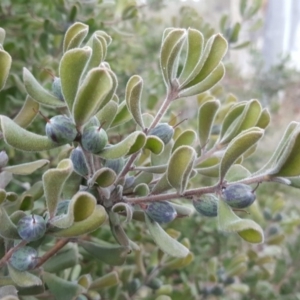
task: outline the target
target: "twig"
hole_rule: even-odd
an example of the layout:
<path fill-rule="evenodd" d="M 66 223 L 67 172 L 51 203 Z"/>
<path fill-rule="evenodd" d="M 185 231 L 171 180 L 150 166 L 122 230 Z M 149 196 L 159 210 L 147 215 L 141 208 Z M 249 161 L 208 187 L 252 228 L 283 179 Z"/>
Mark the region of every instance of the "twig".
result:
<path fill-rule="evenodd" d="M 68 238 L 65 238 L 60 240 L 47 252 L 41 257 L 40 257 L 38 262 L 35 268 L 37 268 L 41 266 L 49 259 L 54 255 L 62 248 L 72 239 Z"/>

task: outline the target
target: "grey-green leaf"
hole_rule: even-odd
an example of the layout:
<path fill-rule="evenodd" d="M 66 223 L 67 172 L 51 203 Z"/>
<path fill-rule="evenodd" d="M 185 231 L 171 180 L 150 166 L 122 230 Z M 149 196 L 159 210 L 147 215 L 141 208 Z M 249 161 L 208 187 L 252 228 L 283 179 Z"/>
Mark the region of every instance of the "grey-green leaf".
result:
<path fill-rule="evenodd" d="M 143 118 L 142 119 L 141 108 L 141 98 L 143 86 L 143 81 L 141 77 L 137 75 L 135 75 L 131 77 L 127 83 L 126 87 L 125 98 L 128 109 L 131 113 L 133 118 L 138 125 L 143 129 L 144 129 Z"/>
<path fill-rule="evenodd" d="M 253 127 L 240 133 L 239 135 L 230 142 L 222 158 L 220 165 L 220 181 L 221 183 L 224 178 L 224 177 L 229 169 L 236 160 L 246 151 L 252 146 L 257 143 L 259 139 L 263 136 L 264 130 L 261 130 L 263 129 L 257 127 Z"/>
<path fill-rule="evenodd" d="M 87 36 L 88 32 L 88 25 L 79 22 L 75 22 L 70 26 L 65 34 L 63 44 L 63 52 L 65 52 L 70 49 L 74 48 L 79 47 L 86 36 Z"/>
<path fill-rule="evenodd" d="M 12 60 L 10 54 L 0 48 L 0 70 L 1 68 L 0 77 L 0 90 L 2 90 L 5 85 L 7 78 L 9 74 L 10 69 Z"/>
<path fill-rule="evenodd" d="M 74 120 L 77 126 L 81 126 L 87 122 L 92 116 L 96 114 L 101 104 L 105 97 L 112 88 L 112 81 L 111 77 L 106 69 L 100 68 L 95 68 L 90 70 L 87 75 L 83 82 L 79 88 L 74 102 L 72 114 L 73 114 Z"/>
<path fill-rule="evenodd" d="M 177 72 L 177 68 L 178 58 L 185 40 L 186 30 L 184 29 L 173 28 L 172 30 L 166 29 L 165 32 L 168 32 L 163 39 L 162 44 L 160 56 L 160 61 L 161 69 L 165 83 L 168 88 L 171 86 L 172 82 L 175 77 Z"/>
<path fill-rule="evenodd" d="M 212 126 L 218 110 L 220 106 L 220 101 L 218 100 L 211 100 L 202 104 L 198 112 L 198 134 L 201 148 L 204 149 L 208 143 L 211 132 Z"/>
<path fill-rule="evenodd" d="M 43 177 L 44 191 L 47 207 L 51 219 L 55 214 L 60 195 L 62 191 L 65 182 L 71 174 L 73 170 L 73 166 L 70 159 L 63 159 L 58 165 L 56 169 L 50 169 L 44 173 Z"/>
<path fill-rule="evenodd" d="M 146 215 L 145 214 L 145 218 L 146 224 L 151 235 L 153 239 L 159 248 L 165 253 L 171 256 L 176 257 L 185 257 L 188 255 L 189 251 L 185 246 L 174 239 L 164 231 L 161 227 L 157 222 L 153 221 Z"/>
<path fill-rule="evenodd" d="M 58 147 L 57 143 L 55 143 L 46 136 L 39 135 L 28 131 L 18 125 L 11 119 L 5 116 L 1 116 L 1 127 L 5 142 L 9 145 L 19 150 L 33 152 L 38 151 L 49 150 Z"/>
<path fill-rule="evenodd" d="M 196 158 L 196 153 L 193 147 L 187 146 L 181 146 L 175 150 L 171 157 L 168 165 L 167 174 L 167 178 L 171 186 L 175 188 L 181 195 L 186 188 L 190 174 L 192 170 L 194 162 Z"/>
<path fill-rule="evenodd" d="M 47 90 L 37 81 L 33 75 L 28 69 L 24 67 L 23 70 L 23 79 L 25 87 L 26 90 L 30 97 L 36 101 L 37 102 L 43 105 L 53 107 L 63 107 L 67 105 L 64 102 L 60 100 Z"/>
<path fill-rule="evenodd" d="M 18 165 L 9 166 L 2 168 L 2 170 L 9 172 L 16 175 L 27 175 L 32 173 L 38 169 L 50 163 L 49 162 L 49 161 L 45 159 L 40 159 L 42 160 L 39 160 L 31 162 Z"/>
<path fill-rule="evenodd" d="M 89 47 L 85 47 L 83 48 L 77 48 L 69 50 L 65 52 L 60 62 L 59 69 L 59 76 L 61 80 L 62 93 L 70 111 L 72 111 L 73 105 L 84 71 L 85 67 L 89 60 L 93 50 Z"/>

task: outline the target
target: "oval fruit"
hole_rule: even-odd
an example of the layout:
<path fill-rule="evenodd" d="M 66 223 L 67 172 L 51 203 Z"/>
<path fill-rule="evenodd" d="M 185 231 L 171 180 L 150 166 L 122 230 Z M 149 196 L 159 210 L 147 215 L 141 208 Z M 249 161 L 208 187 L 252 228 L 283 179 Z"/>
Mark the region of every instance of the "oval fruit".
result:
<path fill-rule="evenodd" d="M 108 137 L 104 129 L 100 128 L 97 126 L 92 126 L 88 127 L 85 127 L 83 131 L 81 140 L 83 148 L 88 151 L 92 153 L 97 154 L 105 147 L 108 141 Z"/>
<path fill-rule="evenodd" d="M 174 128 L 167 123 L 159 123 L 155 128 L 151 129 L 148 133 L 148 135 L 153 135 L 159 137 L 163 142 L 165 144 L 169 143 L 173 136 L 174 132 Z"/>
<path fill-rule="evenodd" d="M 72 150 L 70 158 L 73 164 L 74 171 L 80 175 L 85 177 L 88 176 L 89 171 L 88 168 L 87 164 L 82 148 L 79 146 Z"/>
<path fill-rule="evenodd" d="M 227 204 L 234 208 L 245 208 L 251 205 L 252 205 L 256 198 L 256 196 L 253 192 L 251 186 L 245 184 L 239 183 L 235 184 L 232 184 L 223 189 L 223 190 L 222 194 L 223 198 Z"/>
<path fill-rule="evenodd" d="M 78 133 L 75 125 L 71 119 L 64 115 L 57 115 L 48 120 L 45 129 L 47 137 L 53 141 L 54 142 L 59 144 L 63 144 L 70 143 L 74 141 Z"/>
<path fill-rule="evenodd" d="M 28 241 L 34 241 L 39 239 L 44 236 L 44 235 L 46 231 L 46 222 L 43 217 L 42 217 L 38 215 L 29 215 L 22 218 L 21 218 L 17 224 L 17 229 L 18 233 L 23 240 Z"/>
<path fill-rule="evenodd" d="M 14 268 L 20 271 L 24 271 L 32 269 L 35 267 L 38 261 L 37 251 L 34 248 L 27 246 L 20 248 L 13 252 L 12 256 L 10 257 L 9 262 Z"/>
<path fill-rule="evenodd" d="M 152 203 L 148 205 L 147 209 L 145 211 L 148 216 L 153 220 L 157 222 L 162 224 L 164 223 L 168 223 L 172 221 L 176 218 L 177 214 L 176 210 L 174 208 L 170 203 L 166 202 L 152 202 Z"/>
<path fill-rule="evenodd" d="M 213 194 L 203 194 L 198 200 L 194 200 L 193 203 L 194 206 L 197 212 L 205 216 L 210 217 L 216 217 L 218 214 L 218 198 Z"/>

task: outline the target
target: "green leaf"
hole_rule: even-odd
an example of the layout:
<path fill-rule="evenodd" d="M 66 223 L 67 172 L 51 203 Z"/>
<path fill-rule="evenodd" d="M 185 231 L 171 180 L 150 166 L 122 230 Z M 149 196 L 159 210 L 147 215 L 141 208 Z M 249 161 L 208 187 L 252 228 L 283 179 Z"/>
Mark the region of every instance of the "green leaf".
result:
<path fill-rule="evenodd" d="M 187 51 L 185 63 L 182 71 L 179 78 L 180 85 L 185 85 L 186 81 L 190 76 L 201 57 L 203 49 L 204 39 L 203 34 L 199 31 L 195 29 L 189 28 L 188 27 L 187 36 Z"/>
<path fill-rule="evenodd" d="M 236 123 L 238 122 L 236 121 L 242 113 L 247 103 L 246 101 L 242 101 L 231 106 L 230 108 L 227 112 L 223 120 L 222 125 L 220 136 L 221 139 L 229 129 L 231 127 Z"/>
<path fill-rule="evenodd" d="M 5 38 L 6 34 L 5 30 L 1 27 L 0 28 L 0 44 L 2 44 L 3 46 Z"/>
<path fill-rule="evenodd" d="M 142 167 L 136 167 L 135 170 L 140 171 L 147 172 L 155 174 L 160 174 L 164 173 L 167 169 L 167 164 L 163 165 L 156 166 Z"/>
<path fill-rule="evenodd" d="M 107 94 L 104 98 L 100 106 L 100 110 L 101 109 L 111 100 L 117 103 L 119 102 L 118 100 L 118 96 L 115 94 L 117 89 L 118 83 L 117 77 L 113 71 L 108 67 L 110 66 L 105 66 L 106 70 L 109 74 L 111 78 L 112 82 L 112 86 L 108 93 Z M 111 121 L 112 123 L 112 120 Z"/>
<path fill-rule="evenodd" d="M 65 52 L 73 48 L 79 47 L 84 39 L 87 35 L 88 33 L 88 29 L 89 29 L 87 25 L 79 22 L 74 22 L 68 29 L 64 37 L 63 46 L 63 52 Z"/>
<path fill-rule="evenodd" d="M 181 146 L 175 150 L 170 159 L 167 171 L 167 178 L 171 186 L 176 189 L 181 195 L 186 188 L 188 181 L 190 175 L 193 167 L 194 162 L 196 158 L 196 154 L 195 150 L 191 147 L 187 146 Z"/>
<path fill-rule="evenodd" d="M 114 204 L 112 208 L 111 207 L 112 212 L 119 213 L 123 214 L 122 215 L 126 214 L 125 223 L 129 223 L 132 219 L 133 213 L 133 208 L 130 204 L 119 202 L 115 204 Z"/>
<path fill-rule="evenodd" d="M 198 84 L 206 78 L 217 68 L 220 70 L 216 73 L 220 73 L 221 69 L 224 70 L 224 66 L 220 63 L 226 52 L 228 47 L 227 42 L 221 34 L 216 34 L 209 38 L 206 44 L 203 52 L 200 59 L 192 72 L 189 77 L 183 85 L 181 85 L 181 89 L 186 89 L 193 86 Z"/>
<path fill-rule="evenodd" d="M 158 155 L 153 154 L 155 153 L 151 153 L 151 165 L 154 166 L 159 166 L 167 164 L 169 160 L 171 153 L 173 145 L 173 141 L 170 142 L 164 146 L 164 150 Z"/>
<path fill-rule="evenodd" d="M 95 68 L 90 70 L 83 82 L 79 88 L 75 99 L 72 112 L 76 125 L 80 127 L 88 121 L 91 117 L 95 115 L 105 97 L 112 87 L 112 80 L 109 74 L 106 69 L 100 68 Z"/>
<path fill-rule="evenodd" d="M 297 131 L 299 126 L 300 126 L 298 122 L 290 122 L 288 126 L 284 133 L 283 137 L 282 137 L 269 161 L 258 171 L 254 173 L 255 175 L 264 173 L 269 170 L 274 168 L 274 167 L 280 156 L 284 151 L 284 149 L 286 149 L 288 142 L 289 144 L 290 139 L 293 135 Z"/>
<path fill-rule="evenodd" d="M 108 245 L 99 243 L 96 243 L 82 240 L 79 244 L 90 254 L 93 256 L 106 264 L 114 266 L 119 266 L 124 264 L 128 255 L 131 251 L 129 247 L 122 246 L 118 245 Z"/>
<path fill-rule="evenodd" d="M 40 106 L 38 102 L 34 101 L 34 99 L 28 95 L 27 95 L 26 99 L 21 109 L 18 114 L 17 114 L 13 120 L 13 121 L 21 127 L 25 128 L 29 126 L 33 121 L 37 115 L 39 111 Z"/>
<path fill-rule="evenodd" d="M 219 203 L 218 212 L 218 217 L 219 229 L 223 231 L 234 232 L 238 233 L 245 241 L 252 243 L 261 243 L 264 241 L 264 237 L 262 228 L 256 223 L 252 220 L 248 219 L 242 219 L 235 215 L 231 208 L 221 199 L 217 202 Z"/>
<path fill-rule="evenodd" d="M 50 163 L 49 162 L 49 161 L 45 159 L 40 159 L 42 160 L 39 160 L 31 162 L 18 165 L 10 166 L 8 166 L 1 169 L 4 171 L 6 171 L 16 175 L 26 175 L 30 174 L 34 172 L 38 169 Z"/>
<path fill-rule="evenodd" d="M 243 166 L 239 164 L 236 164 L 232 166 L 226 174 L 225 178 L 226 182 L 230 182 L 239 181 L 243 179 L 247 178 L 251 176 L 251 172 Z"/>
<path fill-rule="evenodd" d="M 51 224 L 59 228 L 68 228 L 74 224 L 74 222 L 80 222 L 85 220 L 89 218 L 94 212 L 96 207 L 97 201 L 95 197 L 91 194 L 87 192 L 77 192 L 72 198 L 69 204 L 67 213 L 57 216 L 50 220 Z"/>
<path fill-rule="evenodd" d="M 113 271 L 95 280 L 91 283 L 90 289 L 92 290 L 96 290 L 97 291 L 106 288 L 111 287 L 120 283 L 119 277 L 117 272 L 115 271 Z"/>
<path fill-rule="evenodd" d="M 177 217 L 185 217 L 189 216 L 193 214 L 194 210 L 192 207 L 192 206 L 183 205 L 172 202 L 169 203 L 173 206 L 177 213 Z"/>
<path fill-rule="evenodd" d="M 128 81 L 126 87 L 125 98 L 127 106 L 127 107 L 136 123 L 143 129 L 144 129 L 143 119 L 141 113 L 141 107 L 140 105 L 143 86 L 143 81 L 141 77 L 137 75 L 133 75 Z"/>
<path fill-rule="evenodd" d="M 267 108 L 264 108 L 261 112 L 261 113 L 257 122 L 255 126 L 260 128 L 264 129 L 269 125 L 271 118 L 270 113 Z"/>
<path fill-rule="evenodd" d="M 165 253 L 171 256 L 178 257 L 185 257 L 189 254 L 189 250 L 185 246 L 174 239 L 162 229 L 160 225 L 156 222 L 151 220 L 146 214 L 145 217 L 146 224 L 151 235 L 154 241 L 161 250 Z"/>
<path fill-rule="evenodd" d="M 206 91 L 210 89 L 220 81 L 223 77 L 225 73 L 225 68 L 222 62 L 217 67 L 202 80 L 199 82 L 195 82 L 195 84 L 182 89 L 179 93 L 179 97 L 187 97 L 197 95 Z"/>
<path fill-rule="evenodd" d="M 150 192 L 148 184 L 144 183 L 141 183 L 137 185 L 134 188 L 133 193 L 138 196 L 147 196 L 149 193 Z"/>
<path fill-rule="evenodd" d="M 9 145 L 19 150 L 31 152 L 49 150 L 58 147 L 58 145 L 52 141 L 46 136 L 42 136 L 28 131 L 22 128 L 9 118 L 5 116 L 1 116 L 1 127 L 5 142 Z"/>
<path fill-rule="evenodd" d="M 190 129 L 183 131 L 177 138 L 173 146 L 172 151 L 173 152 L 178 148 L 181 146 L 192 146 L 196 139 L 197 139 L 197 135 L 195 131 Z"/>
<path fill-rule="evenodd" d="M 76 222 L 74 222 L 72 226 L 68 228 L 53 232 L 51 232 L 52 237 L 53 236 L 62 237 L 74 237 L 89 233 L 99 228 L 107 219 L 107 214 L 103 206 L 99 205 L 97 205 L 95 209 L 91 215 L 86 219 L 82 221 Z"/>
<path fill-rule="evenodd" d="M 99 66 L 104 59 L 106 52 L 107 45 L 105 40 L 103 37 L 99 36 L 95 33 L 91 36 L 91 38 L 87 44 L 88 47 L 89 45 L 92 49 L 92 54 L 90 59 L 88 63 L 85 71 L 87 72 L 93 68 L 99 67 Z"/>
<path fill-rule="evenodd" d="M 60 100 L 47 90 L 39 83 L 28 69 L 24 67 L 23 70 L 23 79 L 26 91 L 32 99 L 33 99 L 37 102 L 43 105 L 53 107 L 64 107 L 67 105 L 62 101 Z"/>
<path fill-rule="evenodd" d="M 146 142 L 144 146 L 145 149 L 148 149 L 153 153 L 157 155 L 161 154 L 163 152 L 164 148 L 164 144 L 161 139 L 156 136 L 150 136 L 152 135 L 148 136 Z"/>
<path fill-rule="evenodd" d="M 209 140 L 211 133 L 212 126 L 214 122 L 217 112 L 220 106 L 220 101 L 218 100 L 211 100 L 202 104 L 199 109 L 198 114 L 198 135 L 200 143 L 201 148 L 204 149 L 206 146 Z"/>
<path fill-rule="evenodd" d="M 51 274 L 47 272 L 43 272 L 43 279 L 47 285 L 49 289 L 49 290 L 56 300 L 66 300 L 66 294 L 69 300 L 70 299 L 74 299 L 79 295 L 84 292 L 85 292 L 85 289 L 80 285 L 74 282 L 68 281 L 64 279 L 53 274 Z"/>
<path fill-rule="evenodd" d="M 12 280 L 15 282 L 17 286 L 22 287 L 29 287 L 33 286 L 42 285 L 42 282 L 40 278 L 28 272 L 22 272 L 14 268 L 9 264 L 7 264 L 9 274 Z"/>
<path fill-rule="evenodd" d="M 111 125 L 117 113 L 118 109 L 118 105 L 115 101 L 111 100 L 96 114 L 96 116 L 100 123 L 102 128 L 105 130 L 107 130 Z"/>
<path fill-rule="evenodd" d="M 144 146 L 146 141 L 146 137 L 144 133 L 136 131 L 132 133 L 124 139 L 124 140 L 117 144 L 104 148 L 104 150 L 97 155 L 105 159 L 115 159 L 134 153 L 138 151 Z"/>
<path fill-rule="evenodd" d="M 73 171 L 73 167 L 72 163 L 70 159 L 64 159 L 58 164 L 57 168 L 50 169 L 44 173 L 42 178 L 44 187 L 44 193 L 45 195 L 47 208 L 51 219 L 55 214 L 57 206 L 64 184 Z"/>
<path fill-rule="evenodd" d="M 232 29 L 230 35 L 229 39 L 229 43 L 234 43 L 238 41 L 239 33 L 240 33 L 241 25 L 239 22 L 237 22 Z"/>
<path fill-rule="evenodd" d="M 132 119 L 132 116 L 129 111 L 126 104 L 126 101 L 123 101 L 118 107 L 118 109 L 115 117 L 111 125 L 111 127 L 114 127 L 122 124 L 127 122 Z"/>
<path fill-rule="evenodd" d="M 20 239 L 20 237 L 17 231 L 16 225 L 12 222 L 3 206 L 0 206 L 0 221 L 1 219 L 0 233 L 1 237 L 8 239 Z"/>
<path fill-rule="evenodd" d="M 249 100 L 244 109 L 242 114 L 238 117 L 235 123 L 232 123 L 231 127 L 230 127 L 224 135 L 220 142 L 221 144 L 225 144 L 229 142 L 233 138 L 243 131 L 256 125 L 258 121 L 262 110 L 261 105 L 258 100 Z"/>
<path fill-rule="evenodd" d="M 0 90 L 2 90 L 5 85 L 6 81 L 8 77 L 11 66 L 12 59 L 10 55 L 7 52 L 0 48 L 0 70 L 1 68 L 0 77 Z"/>
<path fill-rule="evenodd" d="M 160 64 L 163 77 L 165 83 L 168 88 L 170 87 L 172 83 L 174 78 L 176 77 L 177 71 L 178 58 L 185 40 L 186 34 L 186 30 L 184 29 L 173 28 L 172 30 L 168 29 L 165 30 L 165 36 L 163 39 L 161 48 L 160 59 Z"/>
<path fill-rule="evenodd" d="M 91 186 L 95 184 L 96 183 L 101 187 L 103 188 L 111 186 L 115 181 L 116 177 L 116 174 L 112 169 L 104 167 L 95 172 L 93 175 L 93 177 L 89 180 L 88 184 Z"/>
<path fill-rule="evenodd" d="M 70 51 L 65 52 L 60 62 L 59 69 L 59 75 L 61 79 L 61 83 L 62 91 L 65 101 L 70 111 L 72 111 L 73 105 L 80 83 L 82 79 L 82 75 L 84 74 L 84 69 L 90 58 L 93 50 L 89 47 L 85 47 L 83 48 L 77 48 L 69 50 Z"/>
<path fill-rule="evenodd" d="M 6 197 L 6 191 L 4 189 L 0 189 L 0 205 L 5 201 Z"/>
<path fill-rule="evenodd" d="M 66 250 L 64 249 L 58 252 L 43 264 L 43 270 L 47 272 L 54 273 L 56 273 L 63 270 L 74 267 L 78 262 L 78 253 L 77 246 L 74 245 L 76 244 L 70 244 L 73 245 Z"/>
<path fill-rule="evenodd" d="M 161 193 L 169 190 L 173 188 L 172 187 L 169 182 L 167 178 L 167 174 L 164 174 L 158 181 L 154 186 L 152 190 L 151 189 L 151 194 L 159 194 Z"/>
<path fill-rule="evenodd" d="M 258 140 L 262 137 L 264 132 L 261 128 L 254 127 L 240 133 L 240 134 L 231 141 L 226 149 L 221 161 L 220 166 L 220 182 L 222 182 L 227 172 L 234 162 L 245 152 L 252 146 L 257 143 Z"/>
<path fill-rule="evenodd" d="M 18 297 L 18 291 L 15 286 L 11 285 L 5 285 L 7 286 L 2 286 L 0 289 L 0 299 L 14 300 L 18 300 L 17 295 Z M 8 296 L 13 297 L 11 298 L 5 298 L 3 297 Z"/>
<path fill-rule="evenodd" d="M 273 176 L 294 177 L 300 175 L 300 153 L 299 149 L 300 145 L 300 125 L 298 125 L 296 129 L 290 137 L 285 147 L 279 156 L 277 160 L 273 169 L 267 173 Z"/>

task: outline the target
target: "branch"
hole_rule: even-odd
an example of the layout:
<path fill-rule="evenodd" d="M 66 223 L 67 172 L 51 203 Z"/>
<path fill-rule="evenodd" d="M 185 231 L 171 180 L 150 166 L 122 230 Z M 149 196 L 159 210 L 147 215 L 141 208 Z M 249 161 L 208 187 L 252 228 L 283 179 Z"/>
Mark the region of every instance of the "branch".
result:
<path fill-rule="evenodd" d="M 35 268 L 37 268 L 41 266 L 49 259 L 54 255 L 62 248 L 72 239 L 68 238 L 65 238 L 60 240 L 47 252 L 41 257 L 40 257 L 38 262 Z"/>

